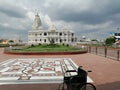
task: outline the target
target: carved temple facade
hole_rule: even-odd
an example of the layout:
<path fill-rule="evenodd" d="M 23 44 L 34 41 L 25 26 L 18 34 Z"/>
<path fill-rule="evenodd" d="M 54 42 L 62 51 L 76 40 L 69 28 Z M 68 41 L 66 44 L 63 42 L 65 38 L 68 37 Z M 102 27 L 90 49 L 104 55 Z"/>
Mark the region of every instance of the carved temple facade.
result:
<path fill-rule="evenodd" d="M 39 14 L 38 16 L 38 12 L 35 16 L 35 17 L 32 27 L 32 31 L 31 29 L 28 33 L 28 44 L 30 45 L 34 44 L 32 45 L 44 44 L 48 44 L 52 43 L 57 44 L 66 44 L 64 45 L 68 44 L 71 45 L 69 44 L 74 44 L 77 40 L 77 39 L 74 32 L 72 30 L 64 29 L 58 30 L 55 26 L 55 25 L 50 26 L 48 30 L 44 30 L 42 26 L 42 24 Z"/>

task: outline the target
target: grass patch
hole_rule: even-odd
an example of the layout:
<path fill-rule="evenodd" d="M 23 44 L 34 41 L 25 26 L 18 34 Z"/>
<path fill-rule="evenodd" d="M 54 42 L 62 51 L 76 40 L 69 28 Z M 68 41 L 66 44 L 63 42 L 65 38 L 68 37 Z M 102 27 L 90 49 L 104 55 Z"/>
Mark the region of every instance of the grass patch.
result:
<path fill-rule="evenodd" d="M 22 49 L 14 49 L 11 51 L 20 52 L 70 52 L 77 51 L 81 50 L 77 48 L 72 46 L 64 45 L 56 45 L 52 44 L 54 45 L 37 45 L 33 46 L 35 45 L 25 47 Z"/>

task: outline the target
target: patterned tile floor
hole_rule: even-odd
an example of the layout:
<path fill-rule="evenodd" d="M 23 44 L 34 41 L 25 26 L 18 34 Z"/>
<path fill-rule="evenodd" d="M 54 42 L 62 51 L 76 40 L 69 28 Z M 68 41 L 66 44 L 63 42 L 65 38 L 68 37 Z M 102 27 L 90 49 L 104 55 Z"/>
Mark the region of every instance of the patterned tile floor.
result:
<path fill-rule="evenodd" d="M 0 65 L 0 84 L 25 84 L 42 83 L 62 83 L 63 81 L 63 77 L 66 70 L 77 70 L 78 66 L 71 60 L 73 59 L 67 58 L 19 58 L 17 59 L 10 59 L 4 62 L 1 62 Z M 92 82 L 92 81 L 88 76 L 88 82 Z M 73 75 L 76 74 L 75 71 L 74 73 L 68 73 Z"/>

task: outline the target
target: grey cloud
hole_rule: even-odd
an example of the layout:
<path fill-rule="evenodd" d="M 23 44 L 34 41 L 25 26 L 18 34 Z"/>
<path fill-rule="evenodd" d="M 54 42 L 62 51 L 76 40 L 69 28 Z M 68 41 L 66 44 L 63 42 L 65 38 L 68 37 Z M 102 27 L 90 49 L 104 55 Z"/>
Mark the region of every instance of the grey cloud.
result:
<path fill-rule="evenodd" d="M 0 4 L 0 12 L 4 13 L 5 14 L 10 17 L 23 18 L 25 18 L 25 14 L 24 14 L 26 11 L 18 6 L 11 5 L 6 3 L 2 4 Z"/>
<path fill-rule="evenodd" d="M 46 10 L 49 9 L 48 12 L 51 18 L 52 17 L 54 19 L 59 20 L 63 20 L 67 22 L 79 22 L 89 24 L 97 24 L 102 23 L 113 19 L 111 17 L 119 13 L 120 13 L 120 9 L 119 5 L 120 1 L 118 0 L 112 1 L 114 0 L 110 0 L 100 1 L 92 0 L 90 1 L 94 1 L 88 8 L 89 9 L 84 10 L 80 10 L 79 11 L 80 7 L 78 3 L 76 7 L 75 1 L 73 2 L 73 6 L 69 6 L 72 4 L 68 5 L 70 4 L 68 3 L 61 5 L 57 4 L 59 6 L 56 6 L 56 4 L 52 4 L 53 5 L 48 8 L 45 8 Z M 77 7 L 79 8 L 76 8 Z"/>
<path fill-rule="evenodd" d="M 7 28 L 0 25 L 0 35 L 1 33 L 0 38 L 11 39 L 21 39 L 25 41 L 27 41 L 27 37 L 26 37 L 28 33 L 27 29 L 26 31 L 24 30 L 19 29 Z"/>
<path fill-rule="evenodd" d="M 26 15 L 26 14 L 30 9 L 32 12 L 36 9 L 38 9 L 41 14 L 42 12 L 42 15 L 46 15 L 45 14 L 49 15 L 52 21 L 54 22 L 54 21 L 58 22 L 62 20 L 63 21 L 66 23 L 71 25 L 78 36 L 81 35 L 81 36 L 85 35 L 92 38 L 98 38 L 102 37 L 103 38 L 107 36 L 109 32 L 113 31 L 114 29 L 109 30 L 111 29 L 109 28 L 115 28 L 120 26 L 120 8 L 119 3 L 120 5 L 120 0 L 106 0 L 102 1 L 98 0 L 62 0 L 64 1 L 58 0 L 16 0 L 11 0 L 13 1 L 7 0 L 0 0 L 0 16 L 1 14 L 0 20 L 0 24 L 8 22 L 7 23 L 17 28 L 7 28 L 2 26 L 0 26 L 0 34 L 6 33 L 11 29 L 11 34 L 17 34 L 21 33 L 21 36 L 27 38 L 27 31 L 31 29 L 32 22 Z M 109 21 L 113 22 L 104 27 L 103 25 L 102 29 L 100 26 L 104 24 L 106 22 L 111 22 Z M 93 28 L 87 28 L 86 29 L 87 25 L 91 25 L 93 27 L 96 25 L 99 27 Z M 23 26 L 24 27 L 26 28 L 24 30 L 20 30 L 23 28 L 18 28 Z M 42 21 L 43 23 L 43 25 L 46 29 L 45 23 Z M 22 7 L 26 7 L 27 8 L 26 10 Z M 82 24 L 85 27 L 81 27 Z M 105 33 L 103 36 L 103 32 Z M 24 22 L 24 23 L 22 22 L 23 20 Z M 71 23 L 72 21 L 72 25 Z M 19 26 L 20 24 L 21 26 Z M 77 23 L 79 24 L 76 24 Z"/>

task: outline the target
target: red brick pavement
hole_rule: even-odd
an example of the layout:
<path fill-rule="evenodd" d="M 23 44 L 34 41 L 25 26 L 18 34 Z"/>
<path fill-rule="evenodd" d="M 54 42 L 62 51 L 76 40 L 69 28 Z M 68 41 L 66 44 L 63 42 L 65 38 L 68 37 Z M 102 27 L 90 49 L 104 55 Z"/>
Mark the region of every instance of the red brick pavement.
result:
<path fill-rule="evenodd" d="M 106 58 L 92 54 L 86 53 L 88 54 L 84 54 L 68 55 L 13 55 L 3 54 L 3 50 L 4 49 L 0 48 L 0 62 L 13 58 L 43 58 L 48 57 L 46 58 L 50 57 L 55 58 L 55 57 L 60 58 L 70 58 L 79 65 L 81 65 L 87 70 L 92 70 L 92 73 L 89 73 L 89 75 L 94 81 L 94 83 L 97 88 L 97 90 L 115 90 L 120 89 L 120 61 L 117 61 Z M 58 84 L 26 84 L 22 85 L 24 84 L 18 85 L 18 84 L 16 85 L 0 85 L 0 90 L 28 90 L 26 89 L 31 90 L 57 90 L 58 86 Z"/>

